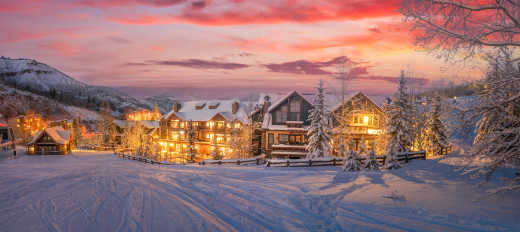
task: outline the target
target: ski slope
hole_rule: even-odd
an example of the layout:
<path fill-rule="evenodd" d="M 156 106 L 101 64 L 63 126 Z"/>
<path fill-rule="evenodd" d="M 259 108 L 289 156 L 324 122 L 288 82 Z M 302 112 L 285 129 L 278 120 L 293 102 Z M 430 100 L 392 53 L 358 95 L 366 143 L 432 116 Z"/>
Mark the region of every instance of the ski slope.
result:
<path fill-rule="evenodd" d="M 338 168 L 328 167 L 298 168 L 268 168 L 261 166 L 158 166 L 119 158 L 113 155 L 100 153 L 82 153 L 66 156 L 21 156 L 16 159 L 6 158 L 0 160 L 0 231 L 404 231 L 520 231 L 520 193 L 509 193 L 488 197 L 485 192 L 487 187 L 478 187 L 477 181 L 461 175 L 451 163 L 438 160 L 414 161 L 395 171 L 345 173 Z M 506 169 L 502 174 L 508 174 Z"/>

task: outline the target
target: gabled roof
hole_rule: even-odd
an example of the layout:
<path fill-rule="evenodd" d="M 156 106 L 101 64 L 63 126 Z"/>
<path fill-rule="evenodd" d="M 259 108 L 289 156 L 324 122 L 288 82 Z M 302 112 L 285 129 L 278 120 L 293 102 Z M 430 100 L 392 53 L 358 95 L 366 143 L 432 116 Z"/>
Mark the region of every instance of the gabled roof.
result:
<path fill-rule="evenodd" d="M 39 131 L 28 144 L 29 145 L 33 144 L 39 140 L 44 134 L 46 134 L 51 137 L 54 141 L 55 143 L 63 145 L 68 144 L 70 140 L 70 132 L 64 129 L 60 126 L 56 126 L 56 127 L 45 128 L 43 131 Z"/>
<path fill-rule="evenodd" d="M 310 104 L 312 105 L 312 103 L 305 97 L 298 92 L 296 91 L 292 91 L 287 94 L 281 97 L 269 107 L 268 112 L 270 112 L 281 104 L 281 103 L 294 94 L 296 94 L 306 101 Z"/>
<path fill-rule="evenodd" d="M 326 95 L 326 101 L 327 105 L 331 112 L 332 112 L 338 109 L 342 105 L 342 101 L 341 96 L 330 95 Z M 358 92 L 354 92 L 348 95 L 345 95 L 345 102 L 343 103 L 347 104 L 353 98 L 359 95 L 361 95 L 370 101 L 376 106 L 378 110 L 382 111 L 382 110 L 376 102 L 372 99 L 363 93 L 359 91 Z"/>

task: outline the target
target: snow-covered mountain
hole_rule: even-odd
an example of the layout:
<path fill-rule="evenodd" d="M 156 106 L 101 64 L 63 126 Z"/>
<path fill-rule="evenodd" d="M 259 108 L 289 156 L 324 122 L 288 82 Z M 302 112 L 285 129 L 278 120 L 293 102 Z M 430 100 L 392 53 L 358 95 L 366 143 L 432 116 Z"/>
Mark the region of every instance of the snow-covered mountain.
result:
<path fill-rule="evenodd" d="M 0 83 L 13 88 L 26 91 L 50 98 L 59 102 L 70 105 L 86 108 L 93 110 L 97 110 L 102 102 L 109 102 L 115 112 L 122 112 L 128 108 L 150 108 L 149 104 L 127 95 L 114 89 L 107 87 L 92 86 L 72 78 L 58 70 L 47 65 L 31 59 L 15 59 L 0 57 Z"/>

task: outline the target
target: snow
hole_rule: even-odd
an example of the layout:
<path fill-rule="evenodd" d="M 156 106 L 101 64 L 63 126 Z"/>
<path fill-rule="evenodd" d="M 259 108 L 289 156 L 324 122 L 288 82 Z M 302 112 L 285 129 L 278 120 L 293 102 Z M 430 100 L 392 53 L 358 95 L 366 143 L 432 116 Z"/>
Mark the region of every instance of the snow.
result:
<path fill-rule="evenodd" d="M 487 197 L 486 188 L 477 186 L 475 181 L 460 175 L 456 167 L 441 163 L 437 160 L 412 161 L 399 170 L 376 172 L 344 172 L 335 167 L 291 168 L 267 168 L 263 166 L 153 165 L 101 153 L 77 153 L 67 156 L 21 156 L 15 159 L 7 158 L 0 161 L 0 225 L 3 231 L 267 231 L 504 231 L 520 231 L 520 223 L 517 218 L 520 212 L 519 193 L 506 193 Z M 496 184 L 497 180 L 493 178 L 491 184 Z"/>
<path fill-rule="evenodd" d="M 178 112 L 172 110 L 161 118 L 166 119 L 174 115 L 175 115 L 183 120 L 204 121 L 208 121 L 214 117 L 219 114 L 225 118 L 230 121 L 237 120 L 246 123 L 248 119 L 248 114 L 249 110 L 246 104 L 242 103 L 239 100 L 233 99 L 229 100 L 209 100 L 187 101 L 179 102 L 181 106 Z M 234 102 L 239 104 L 238 111 L 234 115 L 232 111 Z M 210 105 L 217 106 L 215 109 L 209 108 Z M 204 107 L 198 110 L 197 107 Z"/>
<path fill-rule="evenodd" d="M 70 139 L 70 132 L 64 129 L 60 126 L 56 126 L 56 127 L 45 128 L 44 130 L 46 134 L 50 136 L 57 144 L 61 144 L 64 145 L 69 143 Z M 39 131 L 28 144 L 33 144 L 39 139 L 43 136 L 43 131 Z"/>

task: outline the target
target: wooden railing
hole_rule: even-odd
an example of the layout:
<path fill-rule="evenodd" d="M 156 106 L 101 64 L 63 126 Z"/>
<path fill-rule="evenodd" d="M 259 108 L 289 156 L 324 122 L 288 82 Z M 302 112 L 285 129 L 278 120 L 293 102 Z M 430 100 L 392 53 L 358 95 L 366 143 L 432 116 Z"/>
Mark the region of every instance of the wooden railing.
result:
<path fill-rule="evenodd" d="M 121 158 L 126 159 L 140 161 L 146 163 L 155 164 L 170 165 L 170 163 L 166 162 L 161 162 L 148 157 L 139 156 L 135 155 L 126 154 L 119 152 L 115 152 L 114 155 L 116 155 Z"/>
<path fill-rule="evenodd" d="M 238 159 L 218 160 L 204 160 L 200 162 L 199 161 L 199 165 L 210 165 L 212 164 L 217 165 L 230 164 L 237 165 L 254 164 L 258 165 L 263 164 L 265 159 L 265 155 L 261 155 L 246 159 Z"/>
<path fill-rule="evenodd" d="M 298 159 L 276 160 L 267 160 L 266 166 L 269 167 L 273 166 L 288 167 L 303 167 L 308 166 L 306 167 L 317 166 L 336 166 L 343 165 L 343 158 L 336 158 L 322 159 L 318 159 L 314 160 L 310 159 Z M 426 154 L 423 150 L 418 152 L 414 152 L 400 153 L 397 156 L 397 160 L 401 162 L 407 163 L 411 160 L 418 159 L 426 159 Z M 376 156 L 376 160 L 381 164 L 385 164 L 386 156 Z M 366 158 L 363 157 L 358 159 L 363 165 L 366 159 Z"/>

